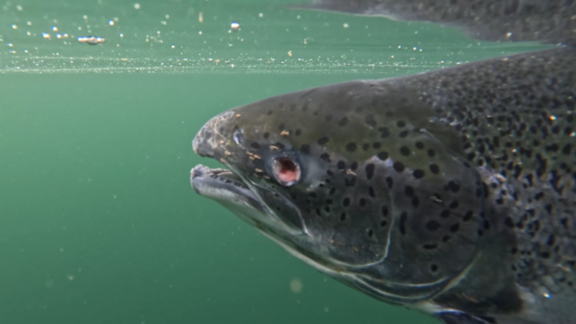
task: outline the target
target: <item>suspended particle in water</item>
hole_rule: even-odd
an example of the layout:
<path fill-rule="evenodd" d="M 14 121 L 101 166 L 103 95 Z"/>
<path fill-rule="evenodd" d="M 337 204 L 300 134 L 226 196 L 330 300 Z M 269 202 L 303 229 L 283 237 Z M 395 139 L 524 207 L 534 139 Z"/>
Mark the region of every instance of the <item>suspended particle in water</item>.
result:
<path fill-rule="evenodd" d="M 17 5 L 16 8 L 18 11 L 22 11 L 23 9 L 23 7 L 21 5 Z"/>
<path fill-rule="evenodd" d="M 348 28 L 349 26 L 349 24 L 348 23 L 344 23 L 343 26 L 343 28 Z"/>
<path fill-rule="evenodd" d="M 240 30 L 240 26 L 239 22 L 235 21 L 234 20 L 231 24 L 231 30 L 235 31 L 239 31 Z"/>
<path fill-rule="evenodd" d="M 78 41 L 81 43 L 86 43 L 90 45 L 94 45 L 101 44 L 105 42 L 105 39 L 101 37 L 89 36 L 87 37 L 78 37 Z"/>
<path fill-rule="evenodd" d="M 290 289 L 292 293 L 297 294 L 301 293 L 303 286 L 302 280 L 299 278 L 293 278 L 290 282 Z"/>
<path fill-rule="evenodd" d="M 56 32 L 58 31 L 58 27 L 54 26 L 53 25 L 52 29 L 55 33 Z"/>
<path fill-rule="evenodd" d="M 174 49 L 175 49 L 175 45 L 171 45 L 171 48 Z"/>
<path fill-rule="evenodd" d="M 51 38 L 50 34 L 46 33 L 42 33 L 42 37 L 46 39 L 51 39 Z"/>
<path fill-rule="evenodd" d="M 54 286 L 55 282 L 55 280 L 53 279 L 46 279 L 44 284 L 46 288 L 52 288 Z"/>
<path fill-rule="evenodd" d="M 110 26 L 114 26 L 115 23 L 114 20 L 109 20 L 109 22 L 108 22 Z"/>
<path fill-rule="evenodd" d="M 199 23 L 203 23 L 203 13 L 201 12 L 199 12 L 199 16 L 198 17 Z"/>
<path fill-rule="evenodd" d="M 142 6 L 138 3 L 134 3 L 133 7 L 135 8 L 133 9 L 139 10 L 141 7 Z"/>
<path fill-rule="evenodd" d="M 14 29 L 17 29 L 18 28 L 17 25 L 13 24 L 10 26 Z"/>
<path fill-rule="evenodd" d="M 259 13 L 258 17 L 259 15 L 259 18 L 261 18 L 263 17 L 263 13 Z"/>

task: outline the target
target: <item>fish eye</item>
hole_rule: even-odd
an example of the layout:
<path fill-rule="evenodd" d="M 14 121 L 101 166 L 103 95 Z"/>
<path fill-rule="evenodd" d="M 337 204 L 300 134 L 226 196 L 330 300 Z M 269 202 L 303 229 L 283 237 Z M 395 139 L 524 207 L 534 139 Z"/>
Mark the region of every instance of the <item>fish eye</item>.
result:
<path fill-rule="evenodd" d="M 272 168 L 274 177 L 278 183 L 284 186 L 290 186 L 294 184 L 300 180 L 301 174 L 301 170 L 299 165 L 295 161 L 288 157 L 281 157 L 273 160 L 273 166 Z"/>
<path fill-rule="evenodd" d="M 237 145 L 242 145 L 243 141 L 243 135 L 242 133 L 239 129 L 235 129 L 234 133 L 233 134 L 233 138 Z"/>

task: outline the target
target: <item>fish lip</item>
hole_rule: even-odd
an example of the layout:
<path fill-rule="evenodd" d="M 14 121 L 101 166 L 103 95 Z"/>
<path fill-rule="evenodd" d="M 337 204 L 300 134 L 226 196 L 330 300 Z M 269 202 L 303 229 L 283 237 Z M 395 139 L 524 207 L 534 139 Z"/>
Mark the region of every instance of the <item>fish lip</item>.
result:
<path fill-rule="evenodd" d="M 190 184 L 197 194 L 219 201 L 225 201 L 234 203 L 244 207 L 248 206 L 261 213 L 266 213 L 266 210 L 258 197 L 245 183 L 240 176 L 228 169 L 220 168 L 210 168 L 201 164 L 197 164 L 191 171 L 190 176 Z"/>

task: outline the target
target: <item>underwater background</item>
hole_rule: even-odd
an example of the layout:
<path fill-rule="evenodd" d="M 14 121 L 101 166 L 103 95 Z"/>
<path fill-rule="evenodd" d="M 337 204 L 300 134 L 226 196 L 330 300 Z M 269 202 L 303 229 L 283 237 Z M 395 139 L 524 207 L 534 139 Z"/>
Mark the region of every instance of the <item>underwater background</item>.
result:
<path fill-rule="evenodd" d="M 425 315 L 376 301 L 333 280 L 296 259 L 215 202 L 195 194 L 189 183 L 190 169 L 199 162 L 215 168 L 218 164 L 193 154 L 190 141 L 207 119 L 229 108 L 286 92 L 357 79 L 376 79 L 412 74 L 496 56 L 544 48 L 536 43 L 496 43 L 473 41 L 458 30 L 435 25 L 313 11 L 291 10 L 285 5 L 299 1 L 261 0 L 182 0 L 128 1 L 124 0 L 56 1 L 36 0 L 0 1 L 0 323 L 84 324 L 275 323 L 438 323 Z M 93 45 L 78 41 L 78 37 L 95 36 L 106 42 Z"/>

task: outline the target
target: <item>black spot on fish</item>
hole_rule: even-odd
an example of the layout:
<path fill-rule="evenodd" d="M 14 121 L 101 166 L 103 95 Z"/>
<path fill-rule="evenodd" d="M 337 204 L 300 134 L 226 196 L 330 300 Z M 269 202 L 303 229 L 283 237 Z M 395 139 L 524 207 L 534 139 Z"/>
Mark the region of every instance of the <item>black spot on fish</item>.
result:
<path fill-rule="evenodd" d="M 355 151 L 357 147 L 355 143 L 348 143 L 346 146 L 346 150 L 349 152 L 353 152 Z"/>
<path fill-rule="evenodd" d="M 390 136 L 390 132 L 388 128 L 379 128 L 381 138 L 386 138 Z"/>
<path fill-rule="evenodd" d="M 347 125 L 349 121 L 347 117 L 343 117 L 338 123 L 339 126 L 345 126 Z"/>
<path fill-rule="evenodd" d="M 391 177 L 387 177 L 386 179 L 386 183 L 389 189 L 391 189 L 393 185 L 393 179 Z"/>
<path fill-rule="evenodd" d="M 406 212 L 402 212 L 400 216 L 400 231 L 402 235 L 405 235 L 406 233 L 406 229 L 405 224 L 407 219 L 407 215 Z"/>
<path fill-rule="evenodd" d="M 417 169 L 413 171 L 413 176 L 418 179 L 422 178 L 423 176 L 424 178 L 424 171 L 419 169 Z"/>
<path fill-rule="evenodd" d="M 450 230 L 452 233 L 456 233 L 458 231 L 460 226 L 459 223 L 457 223 L 453 224 L 450 228 Z"/>
<path fill-rule="evenodd" d="M 372 114 L 368 115 L 367 115 L 365 119 L 366 124 L 373 127 L 377 125 L 376 120 L 375 122 L 374 115 Z"/>
<path fill-rule="evenodd" d="M 372 163 L 366 165 L 365 170 L 367 179 L 372 179 L 373 175 L 374 177 L 374 172 L 375 168 L 374 164 L 370 164 Z"/>
<path fill-rule="evenodd" d="M 377 154 L 377 157 L 381 160 L 383 161 L 388 159 L 389 155 L 387 152 L 381 152 Z"/>
<path fill-rule="evenodd" d="M 394 161 L 393 168 L 398 172 L 403 172 L 405 170 L 405 166 L 400 162 L 396 161 L 395 163 Z"/>
<path fill-rule="evenodd" d="M 459 191 L 460 187 L 458 183 L 452 180 L 448 182 L 448 189 L 453 192 L 455 193 Z"/>
<path fill-rule="evenodd" d="M 383 205 L 381 209 L 381 212 L 382 216 L 387 217 L 389 212 L 388 207 L 385 205 Z"/>
<path fill-rule="evenodd" d="M 432 220 L 426 223 L 426 228 L 430 231 L 435 231 L 439 229 L 440 228 L 440 224 L 436 221 Z"/>
<path fill-rule="evenodd" d="M 406 146 L 404 146 L 400 148 L 400 153 L 404 156 L 409 156 L 411 152 L 410 151 Z"/>
<path fill-rule="evenodd" d="M 345 207 L 349 206 L 350 202 L 350 199 L 348 198 L 344 198 L 342 203 L 344 207 Z"/>
<path fill-rule="evenodd" d="M 317 143 L 320 145 L 324 145 L 330 140 L 326 137 L 324 137 L 319 139 L 318 139 Z"/>

